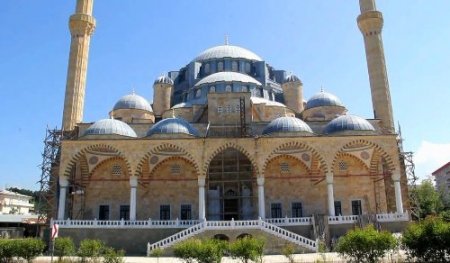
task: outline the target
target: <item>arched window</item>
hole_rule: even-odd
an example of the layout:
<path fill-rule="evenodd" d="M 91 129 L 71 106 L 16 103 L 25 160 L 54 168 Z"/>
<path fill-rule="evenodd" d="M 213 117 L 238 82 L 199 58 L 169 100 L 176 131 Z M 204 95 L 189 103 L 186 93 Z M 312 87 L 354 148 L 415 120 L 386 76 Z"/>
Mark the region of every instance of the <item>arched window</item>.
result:
<path fill-rule="evenodd" d="M 210 64 L 208 63 L 205 64 L 204 72 L 207 74 L 211 73 L 210 72 Z"/>
<path fill-rule="evenodd" d="M 196 98 L 199 98 L 201 95 L 201 89 L 199 89 L 201 88 L 197 89 L 196 94 Z"/>
<path fill-rule="evenodd" d="M 238 62 L 237 61 L 233 61 L 232 64 L 232 71 L 238 71 Z"/>
<path fill-rule="evenodd" d="M 219 72 L 224 70 L 224 67 L 223 62 L 218 62 L 218 70 Z"/>
<path fill-rule="evenodd" d="M 225 88 L 225 91 L 228 92 L 232 92 L 232 86 L 231 85 L 227 85 Z"/>
<path fill-rule="evenodd" d="M 211 93 L 215 93 L 216 91 L 216 90 L 215 86 L 211 86 L 209 89 L 210 94 Z"/>
<path fill-rule="evenodd" d="M 244 92 L 248 92 L 248 87 L 245 85 L 244 84 L 241 88 L 241 91 Z"/>

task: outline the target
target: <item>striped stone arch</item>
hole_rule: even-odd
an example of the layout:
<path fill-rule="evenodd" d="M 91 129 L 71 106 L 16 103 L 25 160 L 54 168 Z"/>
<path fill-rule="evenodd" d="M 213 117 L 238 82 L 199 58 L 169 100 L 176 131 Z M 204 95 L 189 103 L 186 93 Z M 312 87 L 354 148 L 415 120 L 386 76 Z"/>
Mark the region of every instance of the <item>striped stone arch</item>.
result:
<path fill-rule="evenodd" d="M 116 157 L 112 157 L 104 160 L 96 164 L 95 166 L 90 173 L 91 176 L 95 171 L 96 173 L 96 170 L 104 164 L 108 162 L 117 160 L 121 160 L 125 161 L 126 164 L 126 160 L 123 157 L 119 156 L 114 156 Z M 130 176 L 131 176 L 131 174 L 127 174 Z M 127 169 L 128 171 L 128 168 Z"/>
<path fill-rule="evenodd" d="M 385 152 L 378 144 L 366 140 L 360 139 L 361 140 L 356 140 L 348 143 L 341 147 L 337 152 L 334 157 L 332 162 L 331 167 L 334 167 L 336 161 L 337 161 L 339 154 L 343 152 L 344 149 L 348 149 L 361 147 L 368 146 L 374 150 L 371 161 L 370 162 L 370 167 L 368 167 L 369 171 L 371 174 L 375 173 L 378 168 L 377 166 L 378 162 L 377 161 L 380 157 L 384 159 L 388 168 L 391 172 L 395 170 L 395 165 L 390 155 Z"/>
<path fill-rule="evenodd" d="M 187 150 L 180 146 L 174 144 L 168 143 L 163 143 L 153 148 L 142 157 L 137 165 L 136 170 L 136 175 L 141 176 L 142 174 L 142 169 L 144 164 L 146 160 L 153 156 L 163 156 L 163 158 L 153 165 L 153 167 L 150 171 L 151 174 L 153 171 L 159 164 L 172 157 L 178 157 L 182 158 L 186 160 L 193 165 L 199 175 L 200 170 L 199 166 L 194 157 Z"/>
<path fill-rule="evenodd" d="M 317 166 L 319 168 L 323 169 L 324 173 L 328 172 L 328 168 L 325 160 L 315 149 L 310 146 L 300 142 L 293 142 L 295 141 L 286 143 L 280 145 L 272 151 L 264 161 L 264 163 L 262 173 L 264 174 L 268 163 L 275 157 L 279 156 L 280 155 L 293 156 L 289 154 L 289 149 L 294 150 L 303 150 L 310 151 L 312 154 L 312 162 L 311 167 Z"/>
<path fill-rule="evenodd" d="M 64 171 L 64 176 L 69 177 L 72 169 L 80 159 L 81 161 L 83 157 L 84 159 L 85 154 L 89 152 L 98 152 L 104 154 L 110 154 L 112 158 L 113 157 L 118 157 L 122 158 L 125 162 L 127 167 L 128 174 L 132 175 L 132 171 L 130 163 L 120 150 L 110 145 L 104 144 L 96 144 L 85 147 L 73 156 L 66 167 Z"/>
<path fill-rule="evenodd" d="M 197 174 L 197 178 L 198 176 L 198 169 L 196 168 L 194 163 L 190 160 L 189 159 L 182 156 L 173 156 L 166 158 L 157 163 L 150 171 L 150 175 L 154 175 L 152 174 L 160 167 L 166 163 L 174 160 L 181 159 L 192 165 L 196 170 Z M 195 179 L 197 179 L 196 177 Z"/>
<path fill-rule="evenodd" d="M 359 158 L 356 156 L 348 153 L 342 152 L 338 152 L 335 157 L 334 160 L 335 160 L 332 164 L 332 168 L 331 166 L 330 170 L 334 170 L 333 169 L 336 164 L 336 161 L 340 159 L 340 157 L 349 157 L 356 160 L 357 162 L 358 163 L 367 169 L 367 170 L 370 174 L 370 167 Z"/>
<path fill-rule="evenodd" d="M 202 176 L 206 176 L 208 171 L 210 162 L 213 160 L 216 155 L 225 150 L 229 148 L 231 148 L 235 149 L 239 151 L 247 157 L 250 161 L 254 169 L 255 174 L 258 176 L 259 174 L 259 169 L 256 161 L 254 157 L 243 147 L 237 144 L 232 142 L 228 142 L 218 147 L 208 156 L 207 157 L 203 165 L 203 167 L 202 172 L 203 172 Z"/>
<path fill-rule="evenodd" d="M 264 170 L 265 173 L 267 166 L 270 162 L 275 161 L 278 159 L 284 158 L 288 159 L 292 159 L 299 162 L 302 167 L 309 173 L 311 173 L 311 168 L 306 165 L 305 162 L 296 156 L 285 154 L 287 155 L 281 154 L 282 155 L 277 155 L 267 161 L 267 165 L 265 165 Z"/>

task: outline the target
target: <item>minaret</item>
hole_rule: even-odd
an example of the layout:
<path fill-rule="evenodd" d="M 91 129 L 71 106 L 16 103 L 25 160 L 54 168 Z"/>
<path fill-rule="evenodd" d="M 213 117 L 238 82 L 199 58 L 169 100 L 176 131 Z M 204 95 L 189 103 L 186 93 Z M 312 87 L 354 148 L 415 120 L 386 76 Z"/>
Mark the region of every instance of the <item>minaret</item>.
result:
<path fill-rule="evenodd" d="M 71 34 L 71 42 L 68 68 L 65 97 L 62 128 L 67 131 L 75 128 L 76 124 L 82 121 L 84 104 L 85 89 L 88 58 L 90 41 L 90 37 L 95 28 L 95 20 L 92 15 L 93 4 L 93 0 L 77 0 L 75 15 L 74 13 L 69 20 L 69 26 Z"/>
<path fill-rule="evenodd" d="M 395 132 L 389 86 L 384 53 L 381 33 L 383 25 L 383 18 L 382 13 L 376 10 L 375 0 L 359 0 L 361 14 L 357 17 L 358 26 L 364 37 L 366 55 L 371 91 L 374 114 L 374 118 L 381 119 L 381 126 L 386 132 L 393 133 Z"/>

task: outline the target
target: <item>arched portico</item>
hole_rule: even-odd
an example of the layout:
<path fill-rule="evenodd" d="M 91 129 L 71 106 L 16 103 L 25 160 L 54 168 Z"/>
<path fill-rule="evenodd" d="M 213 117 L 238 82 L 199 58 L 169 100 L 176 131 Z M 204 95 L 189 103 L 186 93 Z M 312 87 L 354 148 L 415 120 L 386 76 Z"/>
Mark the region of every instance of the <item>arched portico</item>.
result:
<path fill-rule="evenodd" d="M 238 220 L 255 219 L 257 216 L 257 199 L 256 190 L 257 188 L 253 165 L 248 157 L 238 150 L 230 147 L 225 149 L 214 156 L 214 158 L 210 161 L 206 181 L 206 218 L 209 220 L 229 220 L 233 219 Z"/>

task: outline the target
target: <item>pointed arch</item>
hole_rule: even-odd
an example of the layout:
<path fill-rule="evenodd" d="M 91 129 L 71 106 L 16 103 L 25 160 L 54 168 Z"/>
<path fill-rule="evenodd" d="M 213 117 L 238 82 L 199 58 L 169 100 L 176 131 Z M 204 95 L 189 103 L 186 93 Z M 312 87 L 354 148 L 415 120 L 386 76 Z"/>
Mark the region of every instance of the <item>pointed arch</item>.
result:
<path fill-rule="evenodd" d="M 118 149 L 110 145 L 99 143 L 101 144 L 96 144 L 88 146 L 84 148 L 72 156 L 71 160 L 69 161 L 64 170 L 63 176 L 70 177 L 71 171 L 76 164 L 78 162 L 86 158 L 86 154 L 97 154 L 107 156 L 115 157 L 119 157 L 123 159 L 126 165 L 127 170 L 128 174 L 132 175 L 132 168 L 128 160 L 122 152 Z M 81 167 L 82 171 L 88 171 L 86 167 Z M 89 160 L 84 160 L 85 166 Z M 90 175 L 90 173 L 87 174 Z"/>
<path fill-rule="evenodd" d="M 140 160 L 137 165 L 136 170 L 136 175 L 142 176 L 142 172 L 144 164 L 148 161 L 152 161 L 152 167 L 149 171 L 151 174 L 155 168 L 162 162 L 173 157 L 180 157 L 184 159 L 189 163 L 192 164 L 198 175 L 200 171 L 199 166 L 192 154 L 182 147 L 174 144 L 168 143 L 163 143 L 158 145 L 153 148 L 148 152 L 144 154 L 144 156 L 140 158 Z"/>
<path fill-rule="evenodd" d="M 276 156 L 281 155 L 289 155 L 298 158 L 300 157 L 294 156 L 300 153 L 307 153 L 299 159 L 305 159 L 301 161 L 309 160 L 307 161 L 310 162 L 310 167 L 309 167 L 311 171 L 316 170 L 321 170 L 325 173 L 329 171 L 325 160 L 323 156 L 315 149 L 310 146 L 300 142 L 293 141 L 291 142 L 283 143 L 274 149 L 268 156 L 264 161 L 262 172 L 264 173 L 268 163 Z"/>
<path fill-rule="evenodd" d="M 340 154 L 351 151 L 361 151 L 361 153 L 366 150 L 371 150 L 373 151 L 370 157 L 370 159 L 365 162 L 359 157 L 360 161 L 366 164 L 370 174 L 376 174 L 378 169 L 377 165 L 378 166 L 380 159 L 384 161 L 389 171 L 391 172 L 395 170 L 395 165 L 393 161 L 391 156 L 384 151 L 377 143 L 371 142 L 367 140 L 360 139 L 358 140 L 352 141 L 342 146 L 337 152 L 334 157 L 332 162 L 331 167 L 334 167 L 338 159 Z"/>
<path fill-rule="evenodd" d="M 218 147 L 210 154 L 208 156 L 206 159 L 202 169 L 202 175 L 206 175 L 209 168 L 209 166 L 214 157 L 223 151 L 229 148 L 232 148 L 240 152 L 247 157 L 250 161 L 254 169 L 256 175 L 260 177 L 259 168 L 255 159 L 253 155 L 248 152 L 245 148 L 237 144 L 232 142 L 228 142 Z"/>

